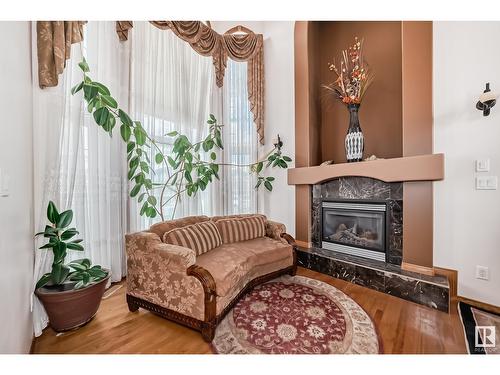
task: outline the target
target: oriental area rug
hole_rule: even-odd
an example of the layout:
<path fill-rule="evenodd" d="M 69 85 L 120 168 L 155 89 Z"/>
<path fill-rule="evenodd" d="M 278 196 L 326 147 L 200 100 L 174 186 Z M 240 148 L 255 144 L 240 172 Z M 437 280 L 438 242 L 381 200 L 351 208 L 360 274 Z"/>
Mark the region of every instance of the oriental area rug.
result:
<path fill-rule="evenodd" d="M 320 281 L 305 277 L 287 275 L 258 286 L 241 299 L 218 326 L 212 345 L 214 352 L 222 354 L 378 354 L 381 349 L 374 324 L 364 310 L 353 300 L 335 287 Z"/>

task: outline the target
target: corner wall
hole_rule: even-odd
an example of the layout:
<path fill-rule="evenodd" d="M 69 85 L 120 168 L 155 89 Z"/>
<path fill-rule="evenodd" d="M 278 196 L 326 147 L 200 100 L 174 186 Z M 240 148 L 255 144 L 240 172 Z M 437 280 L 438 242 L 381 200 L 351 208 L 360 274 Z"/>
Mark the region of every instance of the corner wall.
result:
<path fill-rule="evenodd" d="M 491 83 L 492 92 L 500 93 L 500 50 L 496 47 L 500 32 L 500 22 L 434 22 L 434 153 L 443 152 L 445 156 L 445 180 L 434 183 L 434 265 L 458 270 L 458 295 L 500 306 L 500 190 L 475 190 L 475 177 L 480 175 L 500 176 L 500 104 L 493 108 L 489 117 L 483 117 L 481 112 L 476 109 L 475 105 L 487 82 Z M 474 160 L 489 157 L 491 166 L 490 172 L 475 173 Z M 490 280 L 486 281 L 475 278 L 475 265 L 489 266 Z"/>
<path fill-rule="evenodd" d="M 293 159 L 291 167 L 295 166 L 295 126 L 294 97 L 294 21 L 251 22 L 229 21 L 212 22 L 212 26 L 218 33 L 223 33 L 232 27 L 240 24 L 249 28 L 257 33 L 262 33 L 264 37 L 265 85 L 265 145 L 259 148 L 259 155 L 264 155 L 272 146 L 272 141 L 278 133 L 284 143 L 283 152 Z M 288 234 L 295 236 L 295 187 L 287 184 L 287 171 L 282 169 L 274 169 L 273 174 L 276 178 L 273 192 L 268 192 L 263 189 L 259 190 L 259 211 L 271 219 L 286 224 Z"/>
<path fill-rule="evenodd" d="M 0 50 L 5 52 L 0 55 L 0 100 L 2 112 L 2 133 L 0 137 L 0 167 L 2 175 L 7 174 L 10 178 L 9 188 L 10 192 L 9 197 L 0 197 L 0 309 L 1 313 L 0 326 L 0 353 L 29 353 L 33 333 L 30 306 L 33 271 L 34 248 L 33 233 L 33 218 L 32 205 L 33 199 L 32 106 L 31 47 L 31 31 L 30 22 L 5 22 L 0 22 Z"/>

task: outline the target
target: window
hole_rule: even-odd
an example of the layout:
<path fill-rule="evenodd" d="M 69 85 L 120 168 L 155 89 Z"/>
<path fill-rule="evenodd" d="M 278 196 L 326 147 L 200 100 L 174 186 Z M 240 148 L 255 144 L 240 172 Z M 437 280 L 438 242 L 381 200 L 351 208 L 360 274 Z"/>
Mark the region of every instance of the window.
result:
<path fill-rule="evenodd" d="M 215 75 L 211 58 L 202 56 L 195 52 L 190 45 L 181 40 L 172 33 L 163 31 L 141 22 L 134 27 L 132 52 L 130 113 L 133 118 L 141 121 L 148 134 L 152 135 L 164 152 L 168 154 L 172 147 L 172 139 L 165 135 L 174 130 L 186 135 L 193 141 L 203 139 L 208 133 L 207 119 L 211 113 L 215 115 L 220 123 L 224 124 L 223 133 L 224 150 L 218 153 L 218 161 L 225 164 L 219 171 L 221 180 L 213 182 L 204 192 L 198 192 L 195 198 L 183 195 L 176 208 L 175 216 L 180 217 L 192 215 L 218 215 L 255 212 L 257 208 L 257 195 L 254 187 L 256 182 L 254 176 L 249 173 L 249 167 L 237 168 L 235 164 L 250 164 L 257 159 L 257 135 L 249 107 L 247 88 L 247 63 L 228 60 L 225 77 L 224 85 L 221 89 L 215 86 Z M 140 206 L 134 198 L 131 204 L 132 229 L 141 230 L 160 220 L 157 216 L 154 220 L 139 216 Z M 159 164 L 152 175 L 152 181 L 160 183 L 166 181 L 167 173 L 164 167 Z M 171 219 L 176 200 L 172 199 L 164 203 L 164 220 Z M 159 202 L 161 187 L 154 191 Z M 150 150 L 150 159 L 154 161 L 155 151 Z M 166 199 L 170 198 L 171 194 L 167 194 Z"/>

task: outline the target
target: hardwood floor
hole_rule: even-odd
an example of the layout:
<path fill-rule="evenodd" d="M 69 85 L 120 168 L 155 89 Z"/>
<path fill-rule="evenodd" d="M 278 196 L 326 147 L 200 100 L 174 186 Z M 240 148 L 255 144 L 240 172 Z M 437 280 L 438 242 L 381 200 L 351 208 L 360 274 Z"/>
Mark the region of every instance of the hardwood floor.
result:
<path fill-rule="evenodd" d="M 57 335 L 52 329 L 48 328 L 35 340 L 33 353 L 173 353 L 182 354 L 189 353 L 196 354 L 211 353 L 210 346 L 203 341 L 199 333 L 166 320 L 142 309 L 135 313 L 130 313 L 125 301 L 126 285 L 122 282 L 106 293 L 109 297 L 102 301 L 98 314 L 89 324 L 77 330 Z M 350 296 L 369 314 L 375 323 L 382 342 L 384 353 L 466 353 L 463 331 L 456 308 L 456 302 L 452 303 L 451 313 L 448 314 L 312 271 L 299 267 L 297 274 L 321 280 L 334 286 Z"/>

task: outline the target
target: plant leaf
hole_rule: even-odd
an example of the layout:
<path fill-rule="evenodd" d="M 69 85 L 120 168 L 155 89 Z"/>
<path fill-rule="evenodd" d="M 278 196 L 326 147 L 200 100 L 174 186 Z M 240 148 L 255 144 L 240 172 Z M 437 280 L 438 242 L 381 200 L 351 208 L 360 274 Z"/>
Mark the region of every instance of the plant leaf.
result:
<path fill-rule="evenodd" d="M 130 192 L 130 195 L 132 198 L 136 196 L 139 192 L 142 187 L 142 184 L 136 184 L 132 189 Z"/>
<path fill-rule="evenodd" d="M 40 247 L 39 249 L 45 249 L 52 248 L 57 244 L 55 243 L 50 242 Z"/>
<path fill-rule="evenodd" d="M 84 95 L 85 100 L 88 102 L 89 105 L 92 109 L 95 103 L 93 101 L 91 104 L 92 99 L 93 99 L 97 96 L 98 92 L 98 88 L 95 86 L 90 84 L 84 83 L 83 87 Z M 91 112 L 90 108 L 88 112 Z"/>
<path fill-rule="evenodd" d="M 135 146 L 135 142 L 128 142 L 127 147 L 127 153 L 129 153 L 134 150 Z"/>
<path fill-rule="evenodd" d="M 39 279 L 35 287 L 37 289 L 42 287 L 47 284 L 47 283 L 51 281 L 52 277 L 51 273 L 46 273 Z"/>
<path fill-rule="evenodd" d="M 128 142 L 131 136 L 131 130 L 130 126 L 123 124 L 120 127 L 120 132 L 122 139 L 126 142 Z M 129 149 L 130 146 L 128 144 L 127 151 L 130 152 Z M 133 150 L 133 147 L 132 148 Z"/>
<path fill-rule="evenodd" d="M 191 174 L 186 169 L 184 175 L 184 176 L 188 182 L 192 183 L 193 182 Z"/>
<path fill-rule="evenodd" d="M 107 105 L 112 108 L 117 108 L 118 106 L 118 105 L 115 99 L 108 94 L 110 93 L 103 95 L 101 95 L 101 97 L 102 101 Z"/>
<path fill-rule="evenodd" d="M 59 214 L 55 205 L 53 201 L 49 201 L 48 207 L 47 210 L 47 217 L 49 221 L 53 224 L 56 224 L 59 218 Z"/>
<path fill-rule="evenodd" d="M 91 263 L 91 261 L 87 258 L 80 258 L 82 259 L 77 259 L 70 262 L 72 263 L 76 263 L 84 265 L 87 267 L 90 267 Z"/>
<path fill-rule="evenodd" d="M 86 73 L 90 71 L 89 67 L 86 61 L 81 61 L 78 65 L 83 72 Z"/>
<path fill-rule="evenodd" d="M 146 215 L 151 218 L 152 218 L 156 217 L 156 213 L 157 214 L 155 209 L 154 208 L 150 206 L 151 207 L 148 207 L 146 211 Z"/>
<path fill-rule="evenodd" d="M 76 235 L 80 233 L 74 228 L 71 228 L 65 231 L 61 234 L 61 240 L 68 240 L 75 236 Z"/>
<path fill-rule="evenodd" d="M 155 160 L 157 164 L 158 164 L 162 163 L 164 159 L 164 155 L 160 152 L 155 155 Z"/>
<path fill-rule="evenodd" d="M 108 273 L 97 266 L 94 266 L 88 270 L 88 273 L 94 277 L 96 281 L 98 281 L 106 277 Z"/>
<path fill-rule="evenodd" d="M 171 167 L 175 169 L 177 166 L 176 162 L 169 156 L 168 155 L 167 160 Z"/>
<path fill-rule="evenodd" d="M 136 141 L 137 144 L 140 145 L 144 145 L 146 140 L 146 138 L 143 130 L 141 129 L 143 128 L 135 127 L 134 130 L 134 134 Z"/>
<path fill-rule="evenodd" d="M 59 219 L 57 221 L 56 226 L 59 228 L 66 228 L 70 224 L 73 219 L 73 212 L 72 210 L 68 210 L 63 212 L 59 215 Z"/>
<path fill-rule="evenodd" d="M 108 121 L 108 118 L 110 114 L 108 109 L 106 107 L 103 107 L 96 109 L 94 113 L 93 114 L 94 120 L 101 126 L 105 125 Z"/>
<path fill-rule="evenodd" d="M 67 265 L 72 268 L 76 271 L 83 271 L 87 270 L 87 267 L 84 265 L 80 264 L 76 262 L 72 262 Z"/>
<path fill-rule="evenodd" d="M 74 95 L 82 89 L 84 84 L 83 81 L 73 87 L 71 90 L 72 95 Z"/>
<path fill-rule="evenodd" d="M 84 249 L 84 247 L 78 243 L 70 242 L 71 243 L 67 243 L 67 248 L 72 250 L 79 251 L 83 251 Z"/>
<path fill-rule="evenodd" d="M 118 111 L 119 117 L 122 123 L 126 125 L 131 126 L 133 125 L 133 123 L 131 119 L 128 115 L 127 113 L 120 109 Z"/>
<path fill-rule="evenodd" d="M 147 201 L 145 201 L 141 208 L 140 212 L 140 216 L 143 216 L 146 211 L 147 210 L 149 206 Z"/>
<path fill-rule="evenodd" d="M 95 81 L 93 81 L 92 84 L 96 86 L 98 90 L 99 93 L 103 95 L 110 95 L 110 91 L 109 90 L 106 86 L 99 82 Z"/>
<path fill-rule="evenodd" d="M 273 187 L 271 183 L 272 182 L 270 182 L 266 180 L 264 183 L 265 188 L 269 191 L 272 191 Z"/>
<path fill-rule="evenodd" d="M 65 265 L 61 264 L 53 264 L 52 268 L 51 277 L 52 280 L 54 284 L 59 285 L 63 283 L 67 278 L 70 271 L 69 267 Z"/>

